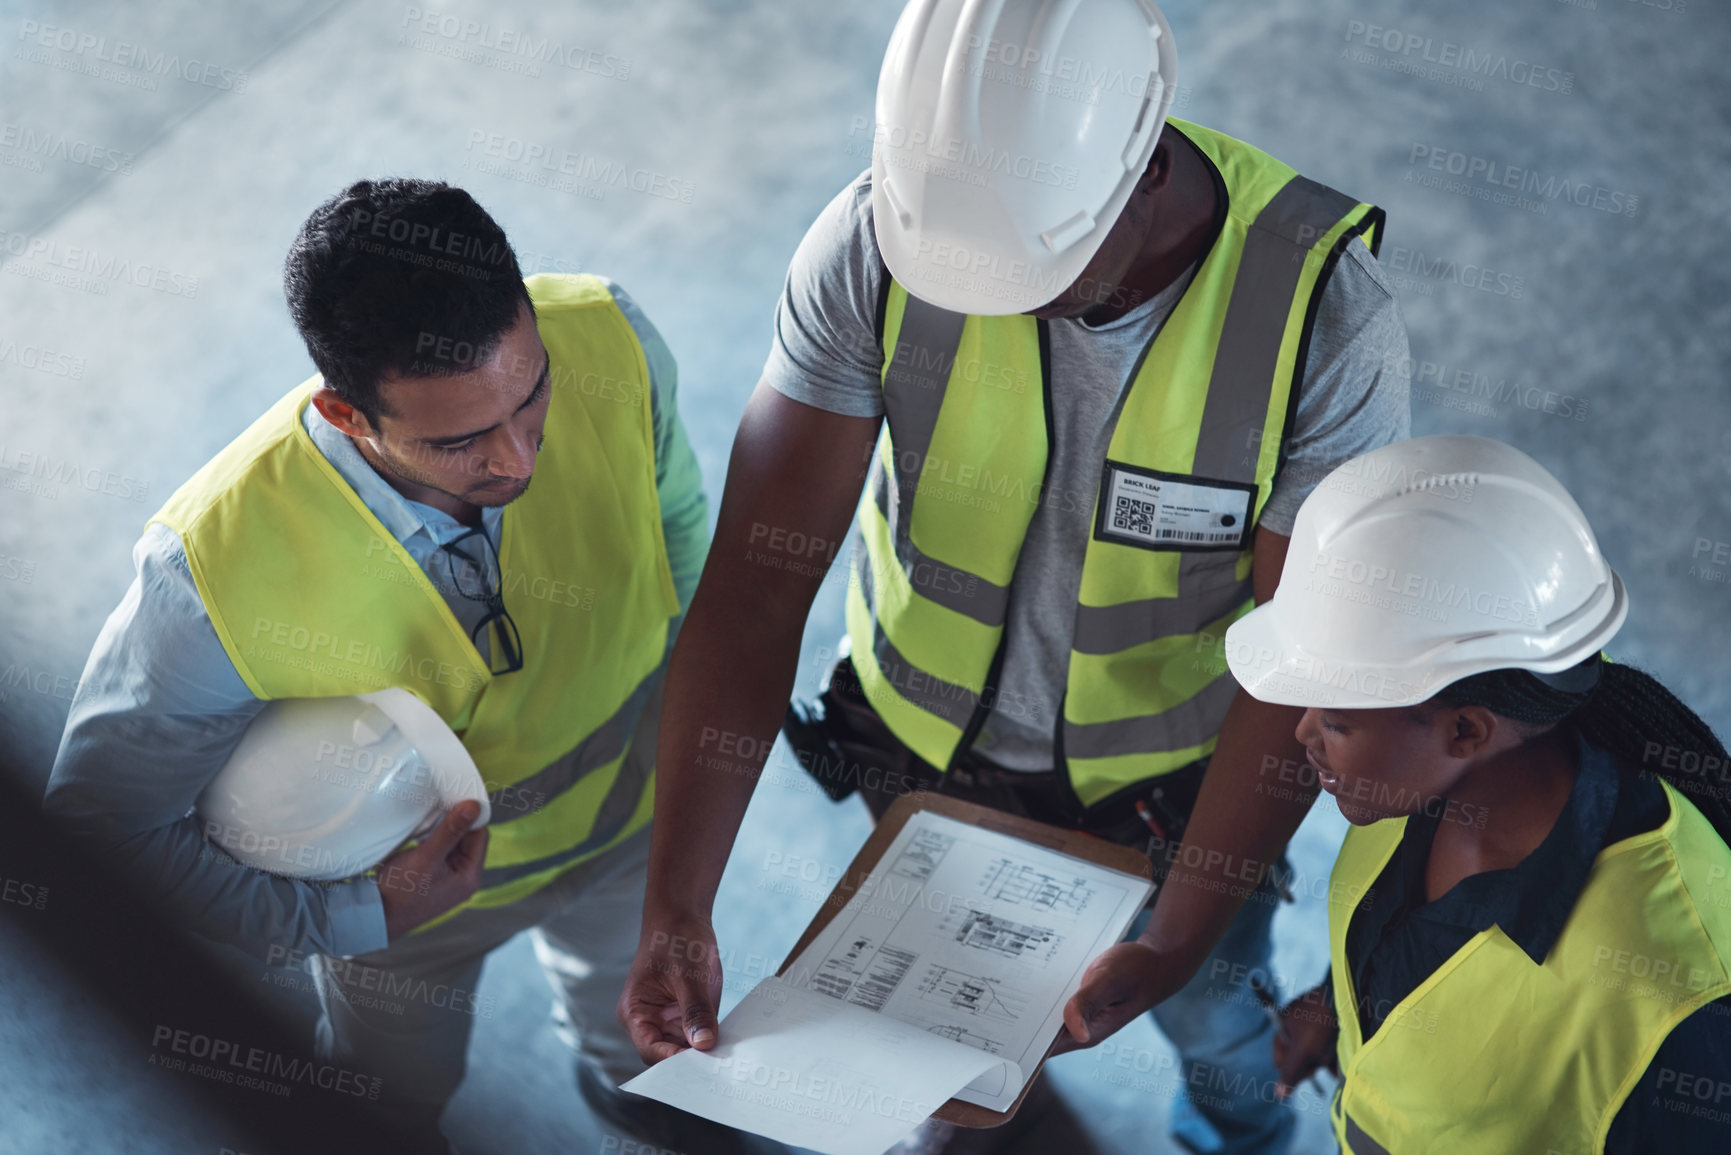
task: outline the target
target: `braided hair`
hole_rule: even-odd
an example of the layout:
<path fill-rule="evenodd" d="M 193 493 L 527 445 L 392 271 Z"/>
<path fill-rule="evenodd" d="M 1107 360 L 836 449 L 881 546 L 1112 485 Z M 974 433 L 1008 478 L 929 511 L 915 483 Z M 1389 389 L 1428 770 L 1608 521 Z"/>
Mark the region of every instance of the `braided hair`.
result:
<path fill-rule="evenodd" d="M 1532 737 L 1565 724 L 1574 727 L 1587 741 L 1615 755 L 1625 772 L 1653 773 L 1674 787 L 1699 809 L 1723 839 L 1731 844 L 1731 756 L 1710 727 L 1652 676 L 1632 666 L 1610 662 L 1599 653 L 1558 674 L 1542 674 L 1519 668 L 1498 669 L 1461 679 L 1440 690 L 1434 700 L 1449 706 L 1477 705 L 1516 722 Z"/>

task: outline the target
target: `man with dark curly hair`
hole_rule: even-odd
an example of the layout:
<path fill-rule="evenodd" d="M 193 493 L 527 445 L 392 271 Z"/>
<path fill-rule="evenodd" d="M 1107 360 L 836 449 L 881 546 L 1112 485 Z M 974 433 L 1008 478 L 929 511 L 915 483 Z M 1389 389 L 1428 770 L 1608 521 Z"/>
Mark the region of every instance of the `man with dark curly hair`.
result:
<path fill-rule="evenodd" d="M 319 373 L 284 396 L 183 485 L 148 524 L 133 553 L 138 576 L 96 640 L 53 768 L 46 805 L 130 875 L 156 885 L 198 934 L 275 966 L 303 966 L 313 972 L 323 1010 L 317 1033 L 320 1056 L 381 1080 L 380 1107 L 422 1146 L 444 1150 L 437 1119 L 461 1080 L 473 1019 L 492 1010 L 477 990 L 486 954 L 528 927 L 555 991 L 561 1032 L 580 1049 L 578 1088 L 610 1127 L 709 1151 L 732 1141 L 718 1129 L 679 1132 L 670 1111 L 620 1094 L 615 1085 L 643 1067 L 612 1010 L 638 938 L 651 808 L 655 739 L 664 661 L 707 548 L 706 506 L 698 466 L 676 411 L 676 364 L 656 329 L 621 288 L 596 275 L 523 275 L 503 231 L 466 191 L 428 180 L 391 179 L 357 182 L 313 211 L 290 249 L 283 278 L 290 311 Z M 322 884 L 243 867 L 206 840 L 192 806 L 270 700 L 340 696 L 399 685 L 423 698 L 463 740 L 489 790 L 490 825 L 471 832 L 475 803 L 457 805 L 429 835 L 364 875 Z"/>

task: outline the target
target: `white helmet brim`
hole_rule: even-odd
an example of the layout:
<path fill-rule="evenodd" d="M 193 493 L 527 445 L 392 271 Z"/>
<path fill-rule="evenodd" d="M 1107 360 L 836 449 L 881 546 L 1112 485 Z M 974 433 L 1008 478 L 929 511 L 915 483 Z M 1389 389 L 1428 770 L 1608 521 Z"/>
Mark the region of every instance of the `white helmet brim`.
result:
<path fill-rule="evenodd" d="M 1425 701 L 1452 682 L 1489 670 L 1513 668 L 1558 674 L 1598 652 L 1624 623 L 1629 608 L 1623 582 L 1606 561 L 1580 507 L 1556 479 L 1532 458 L 1502 441 L 1461 435 L 1433 435 L 1390 444 L 1342 464 L 1319 483 L 1297 513 L 1276 594 L 1230 627 L 1224 638 L 1227 666 L 1246 691 L 1260 700 L 1295 706 L 1348 709 L 1406 706 Z"/>
<path fill-rule="evenodd" d="M 1307 649 L 1273 600 L 1257 607 L 1229 627 L 1224 638 L 1226 666 L 1249 696 L 1266 703 L 1320 709 L 1375 709 L 1411 706 L 1427 701 L 1448 685 L 1467 677 L 1497 669 L 1520 668 L 1546 674 L 1564 671 L 1600 651 L 1625 622 L 1629 605 L 1622 579 L 1613 571 L 1610 580 L 1608 615 L 1580 640 L 1547 658 L 1511 654 L 1505 657 L 1482 655 L 1451 660 L 1443 652 L 1433 653 L 1401 665 L 1355 662 L 1341 656 L 1321 654 Z"/>

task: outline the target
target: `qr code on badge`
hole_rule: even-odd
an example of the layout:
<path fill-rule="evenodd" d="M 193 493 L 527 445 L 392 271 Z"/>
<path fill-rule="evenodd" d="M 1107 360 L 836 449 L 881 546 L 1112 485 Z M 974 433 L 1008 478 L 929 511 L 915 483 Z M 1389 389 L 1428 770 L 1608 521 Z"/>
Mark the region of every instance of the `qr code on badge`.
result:
<path fill-rule="evenodd" d="M 1113 516 L 1113 528 L 1140 536 L 1149 537 L 1153 535 L 1153 524 L 1156 507 L 1154 503 L 1136 499 L 1120 493 L 1116 495 Z"/>

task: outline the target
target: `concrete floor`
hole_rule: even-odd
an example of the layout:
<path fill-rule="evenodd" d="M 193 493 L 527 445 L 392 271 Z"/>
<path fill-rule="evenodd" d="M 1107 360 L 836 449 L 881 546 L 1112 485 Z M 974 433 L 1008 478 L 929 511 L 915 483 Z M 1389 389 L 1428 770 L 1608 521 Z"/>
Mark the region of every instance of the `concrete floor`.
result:
<path fill-rule="evenodd" d="M 144 521 L 176 486 L 310 367 L 281 302 L 281 256 L 307 211 L 362 175 L 430 175 L 468 186 L 506 227 L 528 271 L 600 271 L 624 284 L 664 332 L 681 364 L 681 406 L 713 497 L 718 496 L 733 428 L 760 369 L 786 261 L 816 211 L 866 163 L 877 64 L 899 5 L 676 0 L 642 4 L 263 2 L 234 6 L 98 2 L 9 7 L 0 38 L 0 510 L 0 750 L 39 786 L 90 643 L 131 578 L 130 549 Z M 1384 261 L 1397 276 L 1414 352 L 1414 433 L 1469 432 L 1504 438 L 1534 453 L 1577 495 L 1634 604 L 1613 655 L 1651 668 L 1723 732 L 1730 731 L 1731 552 L 1731 263 L 1722 225 L 1731 173 L 1731 94 L 1723 75 L 1731 18 L 1724 6 L 1669 0 L 1554 0 L 1204 5 L 1177 0 L 1167 6 L 1181 55 L 1178 113 L 1261 145 L 1308 174 L 1388 208 Z M 606 1148 L 575 1096 L 532 953 L 521 939 L 492 957 L 483 985 L 500 1010 L 481 1025 L 449 1126 L 466 1153 Z M 822 895 L 777 890 L 776 863 L 846 864 L 867 830 L 862 809 L 831 806 L 784 769 L 759 791 L 723 883 L 717 917 L 733 1001 L 782 958 Z M 145 1077 L 130 1051 L 94 1066 L 66 1048 L 103 1045 L 68 994 L 32 996 L 40 975 L 0 996 L 2 1152 L 102 1148 L 116 1117 L 63 1088 L 80 1068 L 124 1085 Z M 489 133 L 582 152 L 689 183 L 689 204 L 608 188 L 600 198 L 474 169 Z M 1083 1052 L 1052 1065 L 1106 1151 L 1162 1151 L 1164 1095 L 1109 1083 L 1111 1060 Z M 419 29 L 421 11 L 557 38 L 596 52 L 588 69 L 546 64 L 529 76 L 506 54 Z M 213 1150 L 209 1132 L 168 1095 L 125 1098 L 129 1151 Z M 1449 185 L 1451 167 L 1498 165 L 1593 189 L 1585 203 L 1496 204 L 1482 180 Z M 1308 898 L 1280 913 L 1278 973 L 1309 983 L 1326 958 L 1320 901 Z M 809 690 L 841 625 L 840 584 L 833 582 L 810 623 L 800 689 Z M 1325 877 L 1343 824 L 1319 809 L 1292 852 L 1306 877 Z M 1536 69 L 1537 86 L 1432 63 L 1447 42 Z M 102 63 L 122 40 L 180 60 L 191 78 Z M 1165 1044 L 1141 1023 L 1115 1040 L 1155 1062 Z M 1332 1150 L 1323 1117 L 1305 1113 L 1301 1150 Z M 81 261 L 133 269 L 130 279 L 64 273 Z"/>

